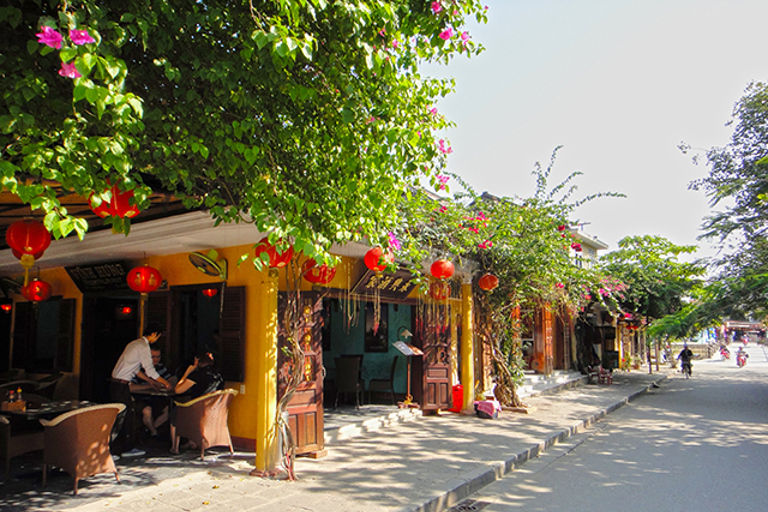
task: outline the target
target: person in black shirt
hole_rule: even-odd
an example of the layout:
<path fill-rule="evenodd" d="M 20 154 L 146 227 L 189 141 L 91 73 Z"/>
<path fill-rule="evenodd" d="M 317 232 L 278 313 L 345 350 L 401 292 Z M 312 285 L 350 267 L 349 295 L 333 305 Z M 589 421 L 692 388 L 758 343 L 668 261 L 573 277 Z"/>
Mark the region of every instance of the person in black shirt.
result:
<path fill-rule="evenodd" d="M 175 386 L 175 392 L 179 395 L 184 395 L 183 399 L 177 401 L 188 401 L 218 390 L 224 389 L 224 381 L 221 375 L 215 368 L 212 354 L 209 352 L 204 352 L 195 358 L 193 364 L 189 366 Z M 171 415 L 171 420 L 170 431 L 172 446 L 170 451 L 175 454 L 179 454 L 179 441 L 176 437 L 176 425 L 175 408 Z M 190 448 L 195 448 L 195 446 L 190 445 Z"/>
<path fill-rule="evenodd" d="M 136 377 L 130 382 L 130 389 L 131 393 L 138 393 L 139 397 L 134 397 L 137 401 L 137 405 L 136 409 L 141 411 L 143 423 L 152 436 L 158 436 L 157 429 L 165 423 L 169 418 L 168 399 L 141 393 L 155 389 L 158 387 L 146 381 L 146 378 L 139 376 L 144 370 L 140 370 Z M 173 385 L 176 379 L 168 369 L 160 362 L 162 354 L 160 348 L 150 347 L 153 365 L 155 370 L 160 376 Z"/>

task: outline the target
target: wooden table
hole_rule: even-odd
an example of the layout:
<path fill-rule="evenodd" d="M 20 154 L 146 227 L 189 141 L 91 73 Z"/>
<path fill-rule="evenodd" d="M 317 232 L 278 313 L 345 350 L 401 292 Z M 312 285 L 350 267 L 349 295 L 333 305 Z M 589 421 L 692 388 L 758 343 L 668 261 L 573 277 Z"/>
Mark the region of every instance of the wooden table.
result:
<path fill-rule="evenodd" d="M 72 410 L 90 406 L 97 404 L 87 401 L 71 400 L 67 401 L 49 402 L 37 405 L 36 407 L 29 407 L 25 410 L 2 411 L 1 414 L 12 417 L 23 418 L 28 420 L 51 419 L 65 412 Z"/>

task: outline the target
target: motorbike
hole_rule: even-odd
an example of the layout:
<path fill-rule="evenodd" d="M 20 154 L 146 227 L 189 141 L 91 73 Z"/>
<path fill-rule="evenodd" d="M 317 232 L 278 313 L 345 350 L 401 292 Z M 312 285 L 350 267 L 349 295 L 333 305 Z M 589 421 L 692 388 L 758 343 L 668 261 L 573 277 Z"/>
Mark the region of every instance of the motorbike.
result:
<path fill-rule="evenodd" d="M 741 367 L 745 366 L 748 355 L 746 352 L 738 352 L 736 357 L 737 367 L 741 368 Z"/>
<path fill-rule="evenodd" d="M 726 348 L 728 347 L 721 347 L 720 352 L 722 359 L 730 359 L 730 351 Z"/>

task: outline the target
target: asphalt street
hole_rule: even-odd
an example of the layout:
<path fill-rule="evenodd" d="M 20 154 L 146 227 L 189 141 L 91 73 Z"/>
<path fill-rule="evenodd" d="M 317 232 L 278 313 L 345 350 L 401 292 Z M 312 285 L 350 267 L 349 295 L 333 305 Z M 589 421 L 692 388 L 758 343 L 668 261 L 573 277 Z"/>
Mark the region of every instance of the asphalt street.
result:
<path fill-rule="evenodd" d="M 670 511 L 674 510 L 764 512 L 768 507 L 768 350 L 751 343 L 747 350 L 750 356 L 745 368 L 737 368 L 734 355 L 728 360 L 714 359 L 694 362 L 692 379 L 684 379 L 681 373 L 673 374 L 659 386 L 585 431 L 554 447 L 509 475 L 485 488 L 454 509 L 493 512 L 524 510 L 528 512 L 547 511 Z"/>

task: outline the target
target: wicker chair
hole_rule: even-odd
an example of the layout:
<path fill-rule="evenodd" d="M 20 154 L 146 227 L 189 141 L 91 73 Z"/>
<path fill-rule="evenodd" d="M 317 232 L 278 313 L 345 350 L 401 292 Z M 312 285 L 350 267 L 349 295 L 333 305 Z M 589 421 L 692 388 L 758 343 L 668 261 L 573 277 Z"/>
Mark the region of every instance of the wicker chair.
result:
<path fill-rule="evenodd" d="M 125 404 L 111 403 L 76 409 L 62 414 L 51 420 L 39 420 L 44 427 L 43 474 L 43 485 L 46 485 L 48 465 L 53 465 L 62 469 L 74 477 L 74 495 L 78 493 L 78 483 L 80 479 L 103 473 L 113 473 L 119 483 L 119 475 L 110 451 L 109 445 L 112 428 L 118 413 L 125 409 Z"/>
<path fill-rule="evenodd" d="M 231 454 L 234 454 L 232 443 L 227 423 L 230 404 L 239 391 L 232 389 L 226 389 L 204 395 L 184 403 L 175 402 L 177 407 L 176 426 L 176 438 L 184 437 L 195 443 L 200 449 L 201 460 L 204 460 L 204 453 L 206 449 L 216 446 L 228 446 Z"/>

